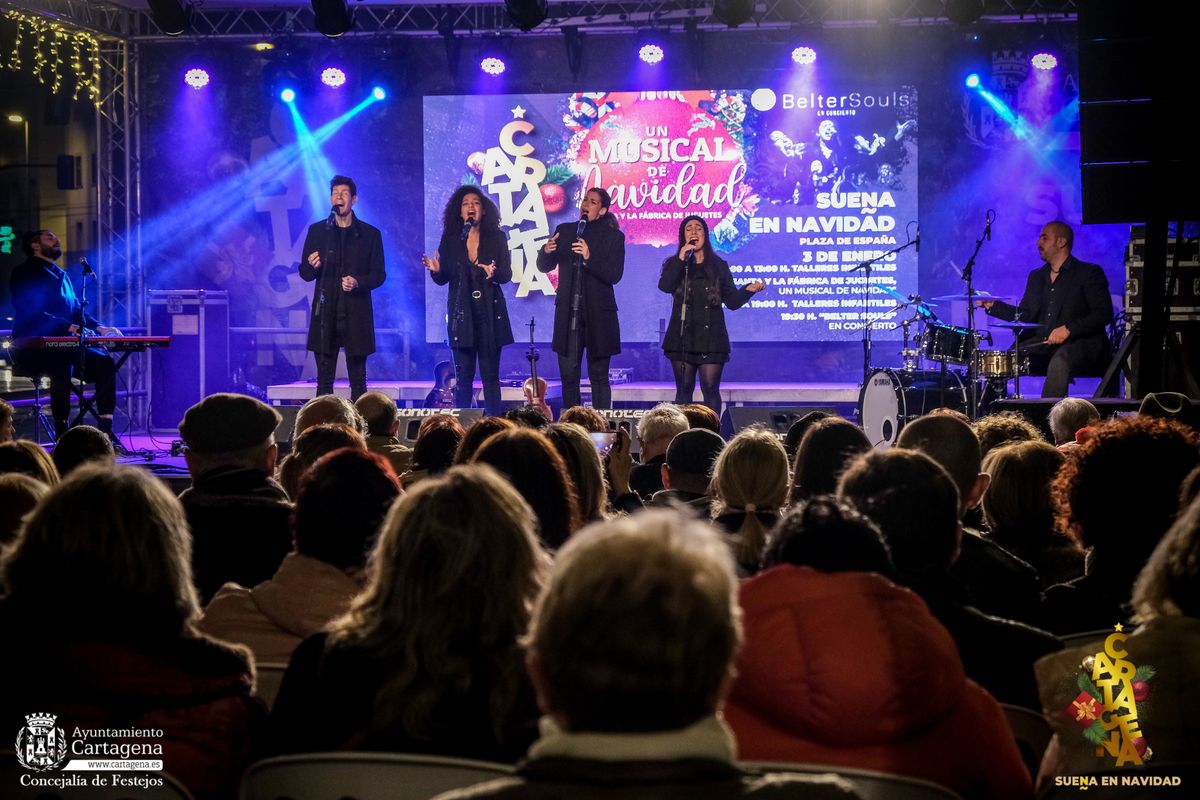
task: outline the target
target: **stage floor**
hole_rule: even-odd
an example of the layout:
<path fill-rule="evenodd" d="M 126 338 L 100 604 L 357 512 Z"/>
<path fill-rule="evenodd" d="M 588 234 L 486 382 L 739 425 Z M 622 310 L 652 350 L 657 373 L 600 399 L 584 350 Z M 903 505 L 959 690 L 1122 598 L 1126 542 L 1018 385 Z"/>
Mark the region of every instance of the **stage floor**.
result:
<path fill-rule="evenodd" d="M 852 383 L 728 382 L 721 385 L 721 397 L 726 406 L 756 405 L 857 405 L 860 385 Z M 675 388 L 673 383 L 640 381 L 612 385 L 613 404 L 649 406 L 674 400 Z M 432 388 L 429 381 L 369 381 L 369 389 L 382 391 L 403 407 L 420 407 Z M 274 405 L 288 405 L 301 404 L 316 396 L 316 381 L 299 381 L 292 383 L 268 386 L 267 391 L 268 400 Z M 521 387 L 502 384 L 502 400 L 506 403 L 520 403 L 523 399 Z M 560 381 L 548 381 L 547 400 L 553 406 L 562 398 Z M 334 383 L 334 394 L 349 398 L 350 392 L 348 382 L 341 380 Z M 474 389 L 477 404 L 482 404 L 482 385 L 476 381 Z M 582 386 L 584 401 L 590 401 L 590 390 L 586 380 Z M 700 394 L 698 386 L 695 395 L 698 401 Z"/>

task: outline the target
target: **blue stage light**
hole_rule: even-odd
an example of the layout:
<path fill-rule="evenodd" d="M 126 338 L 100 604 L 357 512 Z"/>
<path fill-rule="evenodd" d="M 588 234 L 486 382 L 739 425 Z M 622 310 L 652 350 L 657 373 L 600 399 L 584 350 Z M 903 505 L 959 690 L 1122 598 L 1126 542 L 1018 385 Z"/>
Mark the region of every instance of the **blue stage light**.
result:
<path fill-rule="evenodd" d="M 290 88 L 284 88 L 280 93 L 279 98 L 285 103 L 289 104 L 293 103 L 296 97 L 296 92 Z"/>
<path fill-rule="evenodd" d="M 372 95 L 375 100 L 381 100 L 385 99 L 386 95 L 386 91 L 381 87 L 377 86 L 372 89 Z"/>
<path fill-rule="evenodd" d="M 1031 57 L 1031 63 L 1034 68 L 1045 71 L 1052 70 L 1057 66 L 1058 62 L 1057 58 L 1052 54 L 1045 52 L 1040 52 Z"/>
<path fill-rule="evenodd" d="M 813 48 L 806 46 L 801 46 L 794 48 L 791 55 L 793 61 L 798 64 L 806 65 L 815 63 L 817 56 L 816 52 Z"/>
<path fill-rule="evenodd" d="M 506 69 L 506 63 L 501 59 L 494 56 L 489 56 L 481 60 L 480 65 L 480 69 L 485 73 L 492 76 L 498 76 L 504 73 Z"/>
<path fill-rule="evenodd" d="M 198 90 L 203 88 L 208 85 L 210 81 L 210 77 L 208 72 L 201 68 L 190 68 L 185 74 L 184 79 L 186 84 L 192 88 Z"/>
<path fill-rule="evenodd" d="M 969 88 L 973 89 L 979 87 L 981 82 L 980 76 L 976 73 L 972 73 L 965 79 L 965 85 Z"/>
<path fill-rule="evenodd" d="M 645 63 L 653 65 L 660 63 L 664 59 L 665 53 L 660 45 L 653 43 L 649 43 L 642 46 L 639 50 L 639 58 Z"/>

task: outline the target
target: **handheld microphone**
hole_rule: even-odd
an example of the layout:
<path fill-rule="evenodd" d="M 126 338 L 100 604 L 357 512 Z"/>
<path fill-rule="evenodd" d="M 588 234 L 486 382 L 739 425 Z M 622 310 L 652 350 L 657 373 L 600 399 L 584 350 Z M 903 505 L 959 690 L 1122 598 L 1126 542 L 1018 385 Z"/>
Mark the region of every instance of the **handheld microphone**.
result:
<path fill-rule="evenodd" d="M 95 272 L 85 257 L 81 257 L 79 260 L 82 267 L 82 276 L 95 276 Z"/>
<path fill-rule="evenodd" d="M 989 210 L 986 215 L 986 222 L 984 234 L 985 239 L 990 242 L 991 240 L 991 228 L 994 217 L 993 212 Z"/>
<path fill-rule="evenodd" d="M 582 237 L 587 227 L 588 219 L 586 215 L 580 217 L 580 219 L 577 224 L 576 235 L 578 237 Z"/>
<path fill-rule="evenodd" d="M 328 227 L 332 227 L 334 226 L 337 214 L 340 208 L 340 204 L 333 204 L 329 215 L 326 221 Z"/>
<path fill-rule="evenodd" d="M 473 217 L 468 217 L 463 224 L 461 232 L 461 238 L 464 242 L 468 237 L 475 224 Z"/>
<path fill-rule="evenodd" d="M 698 243 L 698 240 L 692 240 L 687 243 L 694 248 L 689 252 L 686 260 L 690 263 L 694 262 L 695 258 L 695 249 Z"/>

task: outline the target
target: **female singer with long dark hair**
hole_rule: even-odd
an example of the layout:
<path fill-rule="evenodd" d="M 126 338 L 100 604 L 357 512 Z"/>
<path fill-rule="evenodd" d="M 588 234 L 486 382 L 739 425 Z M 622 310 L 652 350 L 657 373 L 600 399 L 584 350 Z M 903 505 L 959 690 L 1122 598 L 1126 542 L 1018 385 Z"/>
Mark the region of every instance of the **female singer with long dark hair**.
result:
<path fill-rule="evenodd" d="M 485 407 L 491 416 L 502 412 L 499 378 L 500 349 L 514 340 L 501 285 L 512 279 L 511 260 L 506 237 L 499 227 L 499 210 L 476 186 L 462 186 L 452 194 L 444 209 L 442 235 L 435 258 L 421 257 L 436 285 L 449 285 L 447 308 L 448 341 L 453 352 L 456 372 L 455 401 L 459 408 L 472 407 L 474 378 L 477 362 L 484 391 Z"/>
<path fill-rule="evenodd" d="M 580 405 L 580 375 L 583 350 L 587 349 L 587 365 L 594 408 L 611 408 L 611 392 L 608 373 L 611 356 L 620 353 L 620 335 L 614 286 L 623 277 L 625 238 L 616 219 L 610 212 L 611 198 L 606 190 L 596 187 L 587 191 L 581 204 L 580 221 L 560 224 L 538 254 L 537 267 L 543 274 L 559 268 L 552 349 L 558 356 L 564 409 Z"/>
<path fill-rule="evenodd" d="M 671 361 L 677 389 L 675 403 L 682 404 L 691 403 L 698 372 L 704 403 L 719 415 L 721 411 L 719 387 L 724 364 L 729 360 L 730 346 L 722 304 L 733 310 L 740 308 L 766 286 L 762 280 L 756 280 L 739 289 L 734 283 L 728 264 L 712 250 L 707 224 L 699 216 L 688 216 L 680 223 L 678 237 L 679 250 L 664 261 L 659 283 L 659 290 L 673 295 L 671 318 L 663 343 L 665 355 Z"/>

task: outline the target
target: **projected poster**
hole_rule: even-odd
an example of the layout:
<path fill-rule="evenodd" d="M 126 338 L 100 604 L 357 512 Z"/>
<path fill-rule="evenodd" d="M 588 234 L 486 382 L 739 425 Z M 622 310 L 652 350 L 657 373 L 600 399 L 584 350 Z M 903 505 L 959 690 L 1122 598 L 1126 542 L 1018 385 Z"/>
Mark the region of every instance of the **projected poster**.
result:
<path fill-rule="evenodd" d="M 656 289 L 663 259 L 676 252 L 679 221 L 693 213 L 706 219 L 715 249 L 728 261 L 737 284 L 763 279 L 768 288 L 727 319 L 733 341 L 850 341 L 861 337 L 866 289 L 878 339 L 898 338 L 886 312 L 896 304 L 891 293 L 917 292 L 917 259 L 912 248 L 874 265 L 869 288 L 858 265 L 910 239 L 917 216 L 917 99 L 914 87 L 855 84 L 821 92 L 789 93 L 772 89 L 452 96 L 424 98 L 425 253 L 438 247 L 445 201 L 463 182 L 479 186 L 498 206 L 512 256 L 514 282 L 505 289 L 517 341 L 528 336 L 519 327 L 535 317 L 539 342 L 550 339 L 557 275 L 537 272 L 536 255 L 557 224 L 579 218 L 579 199 L 592 186 L 607 188 L 626 240 L 625 274 L 616 289 L 624 342 L 657 342 L 670 310 L 670 297 Z M 426 283 L 426 337 L 431 343 L 445 339 L 446 289 Z"/>

